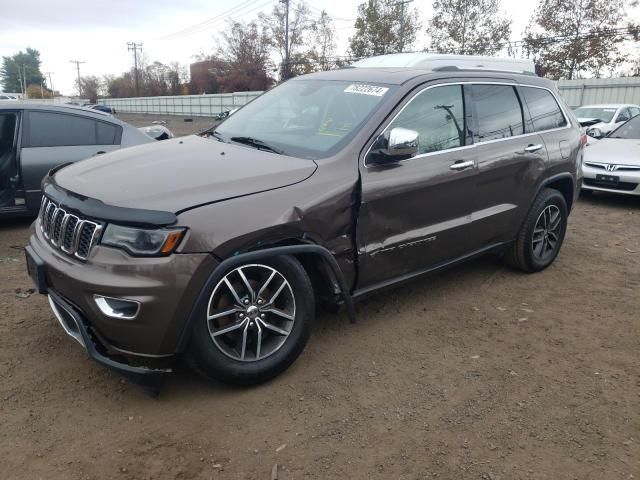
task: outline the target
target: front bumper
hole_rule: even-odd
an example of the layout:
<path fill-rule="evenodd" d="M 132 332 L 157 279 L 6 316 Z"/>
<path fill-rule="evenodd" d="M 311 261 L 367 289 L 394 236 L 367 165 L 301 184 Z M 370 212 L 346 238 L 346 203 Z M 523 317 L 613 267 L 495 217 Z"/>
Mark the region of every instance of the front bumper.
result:
<path fill-rule="evenodd" d="M 632 195 L 640 195 L 640 170 L 630 171 L 619 170 L 609 171 L 603 168 L 598 168 L 583 164 L 582 166 L 583 176 L 582 189 Z M 619 180 L 617 184 L 598 180 L 598 175 L 609 175 L 617 177 Z"/>
<path fill-rule="evenodd" d="M 135 366 L 130 364 L 125 360 L 113 355 L 113 350 L 102 342 L 86 319 L 71 304 L 50 289 L 48 293 L 49 303 L 57 319 L 65 332 L 83 346 L 91 358 L 98 363 L 126 377 L 130 380 L 151 389 L 156 394 L 164 379 L 164 375 L 171 372 L 170 368 L 142 366 Z"/>
<path fill-rule="evenodd" d="M 39 291 L 59 300 L 62 309 L 68 312 L 67 305 L 83 320 L 79 324 L 87 326 L 89 333 L 110 351 L 126 358 L 147 362 L 172 356 L 176 351 L 177 345 L 195 301 L 206 279 L 218 263 L 213 256 L 206 254 L 179 254 L 158 258 L 136 258 L 116 249 L 97 245 L 93 247 L 87 260 L 83 262 L 55 249 L 43 235 L 36 219 L 30 239 L 29 248 L 43 265 L 43 285 L 38 285 Z M 132 319 L 113 318 L 104 315 L 94 300 L 94 294 L 131 300 L 141 303 L 139 313 Z"/>

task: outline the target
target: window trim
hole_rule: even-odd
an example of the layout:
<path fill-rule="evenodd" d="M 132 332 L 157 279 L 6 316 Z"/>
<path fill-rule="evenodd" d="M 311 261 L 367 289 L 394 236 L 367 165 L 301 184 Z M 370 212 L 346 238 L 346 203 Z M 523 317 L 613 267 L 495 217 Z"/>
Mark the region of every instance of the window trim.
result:
<path fill-rule="evenodd" d="M 378 136 L 386 131 L 388 127 L 416 97 L 426 90 L 442 86 L 483 84 L 496 85 L 506 85 L 515 87 L 519 95 L 519 87 L 529 87 L 542 89 L 548 91 L 553 97 L 558 105 L 563 116 L 567 124 L 565 126 L 534 132 L 526 132 L 515 136 L 471 143 L 472 144 L 440 151 L 424 153 L 398 162 L 401 163 L 430 156 L 474 148 L 479 145 L 489 144 L 499 142 L 511 140 L 517 138 L 524 138 L 530 136 L 572 128 L 573 124 L 564 107 L 552 89 L 543 86 L 510 82 L 474 81 L 460 81 L 456 82 L 439 83 L 427 86 L 416 92 L 412 98 L 408 100 L 396 114 L 388 120 L 381 132 L 377 135 L 370 139 L 370 144 L 366 150 L 363 158 L 362 163 L 365 168 L 379 167 L 379 165 L 371 164 L 367 164 L 366 160 Z M 530 115 L 527 106 L 527 113 L 530 118 Z M 531 119 L 527 118 L 525 124 Z M 465 93 L 465 103 L 467 98 Z M 465 106 L 465 111 L 469 108 Z M 471 108 L 475 108 L 474 104 Z"/>

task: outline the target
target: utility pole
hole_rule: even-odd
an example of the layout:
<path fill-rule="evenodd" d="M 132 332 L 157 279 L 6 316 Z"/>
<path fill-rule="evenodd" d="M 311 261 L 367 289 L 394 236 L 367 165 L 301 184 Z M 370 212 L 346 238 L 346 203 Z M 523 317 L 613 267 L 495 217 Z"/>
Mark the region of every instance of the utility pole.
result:
<path fill-rule="evenodd" d="M 45 77 L 48 77 L 49 83 L 48 81 L 48 86 L 51 91 L 52 95 L 52 98 L 55 98 L 53 85 L 52 81 L 51 76 L 53 72 L 44 72 Z"/>
<path fill-rule="evenodd" d="M 82 96 L 82 92 L 81 87 L 82 89 L 81 83 L 80 68 L 80 64 L 85 63 L 87 63 L 83 61 L 74 60 L 70 60 L 71 63 L 76 63 L 77 73 L 78 91 L 80 99 Z"/>
<path fill-rule="evenodd" d="M 22 72 L 23 88 L 23 92 L 26 99 L 27 96 L 27 92 L 26 73 L 26 67 L 23 63 L 22 65 Z"/>
<path fill-rule="evenodd" d="M 405 22 L 405 5 L 410 3 L 414 0 L 403 0 L 396 3 L 396 5 L 400 5 L 401 9 L 401 15 L 400 22 L 401 20 L 400 33 L 400 40 L 399 49 L 402 53 L 404 49 L 404 44 Z"/>
<path fill-rule="evenodd" d="M 290 58 L 289 35 L 289 14 L 290 0 L 280 0 L 285 6 L 285 55 L 283 73 L 283 79 L 286 80 L 289 78 L 290 74 L 289 67 L 290 69 Z"/>
<path fill-rule="evenodd" d="M 128 51 L 133 51 L 134 55 L 135 80 L 135 86 L 136 96 L 139 96 L 139 86 L 138 63 L 138 51 L 142 51 L 143 43 L 127 42 Z"/>

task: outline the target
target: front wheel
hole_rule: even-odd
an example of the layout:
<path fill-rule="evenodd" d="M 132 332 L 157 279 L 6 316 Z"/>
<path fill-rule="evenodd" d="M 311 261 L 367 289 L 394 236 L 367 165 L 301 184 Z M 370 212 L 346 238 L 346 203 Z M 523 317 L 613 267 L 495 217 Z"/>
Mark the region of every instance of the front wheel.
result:
<path fill-rule="evenodd" d="M 511 266 L 527 272 L 536 272 L 547 268 L 557 257 L 565 236 L 567 224 L 568 212 L 567 205 L 564 197 L 559 191 L 548 188 L 541 191 L 537 197 L 524 223 L 521 228 L 515 241 L 506 253 L 505 260 Z"/>
<path fill-rule="evenodd" d="M 309 277 L 302 266 L 294 257 L 280 256 L 262 262 L 243 265 L 227 272 L 211 291 L 208 304 L 195 324 L 187 354 L 188 361 L 196 371 L 207 377 L 233 384 L 246 385 L 262 383 L 276 376 L 290 366 L 303 350 L 308 340 L 315 310 L 313 289 Z"/>

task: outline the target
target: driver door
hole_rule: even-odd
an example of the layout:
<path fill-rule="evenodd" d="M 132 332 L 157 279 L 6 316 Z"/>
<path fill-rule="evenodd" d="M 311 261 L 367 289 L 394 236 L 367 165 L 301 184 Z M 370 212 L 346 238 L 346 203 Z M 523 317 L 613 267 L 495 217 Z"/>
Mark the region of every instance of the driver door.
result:
<path fill-rule="evenodd" d="M 382 164 L 367 163 L 361 168 L 362 196 L 357 232 L 357 245 L 359 253 L 359 288 L 364 288 L 444 263 L 468 253 L 471 246 L 471 215 L 475 193 L 477 164 L 467 127 L 465 93 L 463 85 L 434 85 L 420 91 L 407 101 L 384 131 L 399 127 L 417 131 L 419 135 L 419 153 L 410 159 Z"/>

